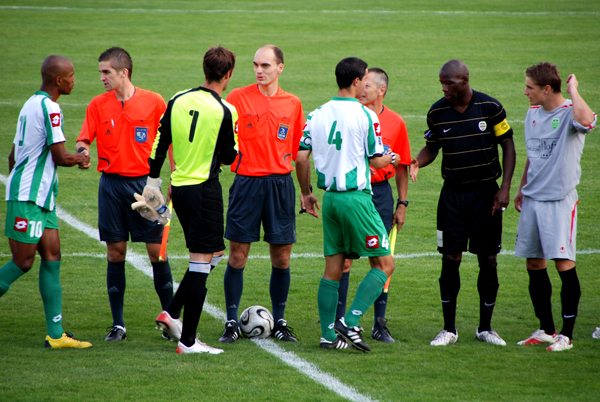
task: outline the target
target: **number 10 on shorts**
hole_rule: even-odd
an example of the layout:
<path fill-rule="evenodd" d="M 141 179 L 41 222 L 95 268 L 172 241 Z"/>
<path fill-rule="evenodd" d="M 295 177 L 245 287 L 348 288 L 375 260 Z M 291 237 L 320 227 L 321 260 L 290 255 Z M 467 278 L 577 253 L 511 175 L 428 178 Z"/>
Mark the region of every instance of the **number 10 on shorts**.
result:
<path fill-rule="evenodd" d="M 43 222 L 41 221 L 36 222 L 34 221 L 30 221 L 30 226 L 29 224 L 30 232 L 30 237 L 35 238 L 41 238 L 43 231 Z"/>
<path fill-rule="evenodd" d="M 26 233 L 28 230 L 30 238 L 41 238 L 43 231 L 43 221 L 29 221 L 25 219 L 17 217 L 15 223 L 14 229 L 17 231 Z"/>

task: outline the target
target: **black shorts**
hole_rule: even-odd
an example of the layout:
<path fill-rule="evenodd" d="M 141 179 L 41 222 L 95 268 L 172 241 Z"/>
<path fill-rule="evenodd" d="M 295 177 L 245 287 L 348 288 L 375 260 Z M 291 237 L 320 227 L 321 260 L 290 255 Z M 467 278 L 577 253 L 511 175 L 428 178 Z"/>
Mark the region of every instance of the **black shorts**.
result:
<path fill-rule="evenodd" d="M 159 225 L 141 217 L 137 211 L 131 209 L 131 204 L 135 202 L 134 193 L 142 194 L 147 181 L 147 176 L 133 177 L 127 177 L 115 174 L 109 174 L 103 173 L 100 179 L 98 197 L 98 224 L 100 239 L 107 242 L 129 241 L 129 233 L 133 242 L 156 243 L 161 243 L 162 238 L 163 226 Z"/>
<path fill-rule="evenodd" d="M 386 180 L 378 183 L 372 183 L 372 193 L 373 191 L 372 199 L 377 211 L 380 215 L 387 232 L 389 234 L 391 230 L 395 210 L 394 207 L 394 200 L 390 183 Z"/>
<path fill-rule="evenodd" d="M 467 242 L 469 252 L 480 255 L 497 255 L 501 248 L 502 224 L 502 214 L 499 210 L 493 215 L 491 214 L 495 196 L 499 189 L 497 183 L 493 182 L 483 188 L 473 189 L 459 189 L 446 185 L 442 188 L 438 205 L 437 220 L 437 228 L 438 248 L 439 252 L 445 255 L 458 254 L 467 250 Z"/>
<path fill-rule="evenodd" d="M 255 177 L 239 175 L 237 174 L 229 191 L 229 202 L 227 214 L 226 238 L 231 241 L 246 243 L 260 241 L 260 230 L 262 221 L 264 233 L 264 241 L 270 244 L 291 244 L 296 242 L 295 213 L 295 186 L 290 174 Z"/>
<path fill-rule="evenodd" d="M 197 185 L 183 186 L 172 186 L 172 199 L 174 209 L 182 226 L 186 242 L 186 247 L 193 253 L 212 253 L 224 250 L 225 246 L 223 237 L 224 230 L 222 189 L 218 178 L 214 178 Z"/>

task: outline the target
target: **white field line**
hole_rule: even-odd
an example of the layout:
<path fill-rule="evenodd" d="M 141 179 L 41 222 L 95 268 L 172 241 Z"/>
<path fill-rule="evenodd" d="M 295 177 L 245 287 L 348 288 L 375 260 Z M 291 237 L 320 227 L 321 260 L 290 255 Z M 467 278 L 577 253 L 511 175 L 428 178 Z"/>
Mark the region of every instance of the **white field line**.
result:
<path fill-rule="evenodd" d="M 540 16 L 563 15 L 572 15 L 595 16 L 600 15 L 600 12 L 580 12 L 576 11 L 572 12 L 567 11 L 545 12 L 521 12 L 499 11 L 462 11 L 458 10 L 452 11 L 420 10 L 245 10 L 241 9 L 235 10 L 206 10 L 172 9 L 152 9 L 130 8 L 88 8 L 66 7 L 48 7 L 26 6 L 0 6 L 0 9 L 11 10 L 58 11 L 106 12 L 158 13 L 215 14 L 236 14 L 240 13 L 267 14 L 309 14 L 313 13 L 336 14 L 405 14 L 425 15 L 429 14 L 434 15 L 479 15 L 500 16 L 504 15 L 511 16 Z"/>
<path fill-rule="evenodd" d="M 260 342 L 255 342 L 259 347 L 275 356 L 293 368 L 299 371 L 320 384 L 344 398 L 354 402 L 376 402 L 367 396 L 360 394 L 356 389 L 343 383 L 334 377 L 322 371 L 315 365 L 280 347 L 271 340 L 264 340 Z M 57 206 L 57 217 L 89 237 L 99 242 L 99 237 L 97 229 L 80 221 L 75 217 L 71 215 L 63 209 Z M 152 278 L 152 269 L 147 256 L 128 250 L 126 260 L 137 269 Z M 204 311 L 220 321 L 225 322 L 227 314 L 212 304 L 205 302 L 204 307 Z M 0 181 L 6 185 L 7 177 L 0 174 Z M 174 282 L 175 287 L 180 285 Z M 99 256 L 96 254 L 89 254 L 93 256 Z M 105 258 L 105 254 L 100 256 Z"/>

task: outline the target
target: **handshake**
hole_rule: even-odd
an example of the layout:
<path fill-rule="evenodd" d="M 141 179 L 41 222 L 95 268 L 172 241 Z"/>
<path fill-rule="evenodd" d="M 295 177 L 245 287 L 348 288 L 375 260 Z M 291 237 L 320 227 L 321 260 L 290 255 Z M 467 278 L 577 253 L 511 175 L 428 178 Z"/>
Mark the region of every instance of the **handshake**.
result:
<path fill-rule="evenodd" d="M 148 177 L 147 185 L 144 187 L 143 194 L 134 193 L 134 197 L 138 201 L 131 204 L 131 208 L 138 211 L 142 217 L 151 221 L 162 225 L 166 225 L 172 217 L 169 208 L 165 205 L 165 201 L 160 189 L 162 182 L 159 178 L 152 178 Z"/>

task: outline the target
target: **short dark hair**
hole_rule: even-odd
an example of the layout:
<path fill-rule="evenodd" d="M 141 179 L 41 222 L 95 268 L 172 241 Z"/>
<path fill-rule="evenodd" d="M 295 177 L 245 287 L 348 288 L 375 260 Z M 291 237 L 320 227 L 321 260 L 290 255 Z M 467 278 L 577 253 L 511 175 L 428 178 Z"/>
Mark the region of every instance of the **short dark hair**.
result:
<path fill-rule="evenodd" d="M 131 57 L 127 51 L 122 48 L 118 47 L 111 47 L 103 52 L 98 58 L 98 62 L 109 61 L 111 62 L 111 67 L 118 71 L 120 71 L 125 68 L 129 69 L 128 70 L 128 76 L 131 81 L 132 74 L 132 61 Z"/>
<path fill-rule="evenodd" d="M 557 66 L 548 62 L 541 62 L 526 69 L 525 76 L 529 78 L 537 85 L 541 87 L 546 87 L 544 86 L 549 85 L 554 93 L 561 93 L 561 79 L 558 70 Z"/>
<path fill-rule="evenodd" d="M 219 46 L 217 47 L 212 47 L 205 53 L 203 61 L 203 68 L 206 80 L 208 83 L 219 82 L 228 72 L 233 70 L 235 66 L 235 59 L 236 55 L 228 49 Z"/>
<path fill-rule="evenodd" d="M 365 75 L 365 72 L 368 66 L 366 62 L 358 58 L 354 57 L 350 57 L 342 60 L 337 64 L 335 71 L 336 79 L 339 89 L 349 88 L 357 77 L 362 80 Z"/>

